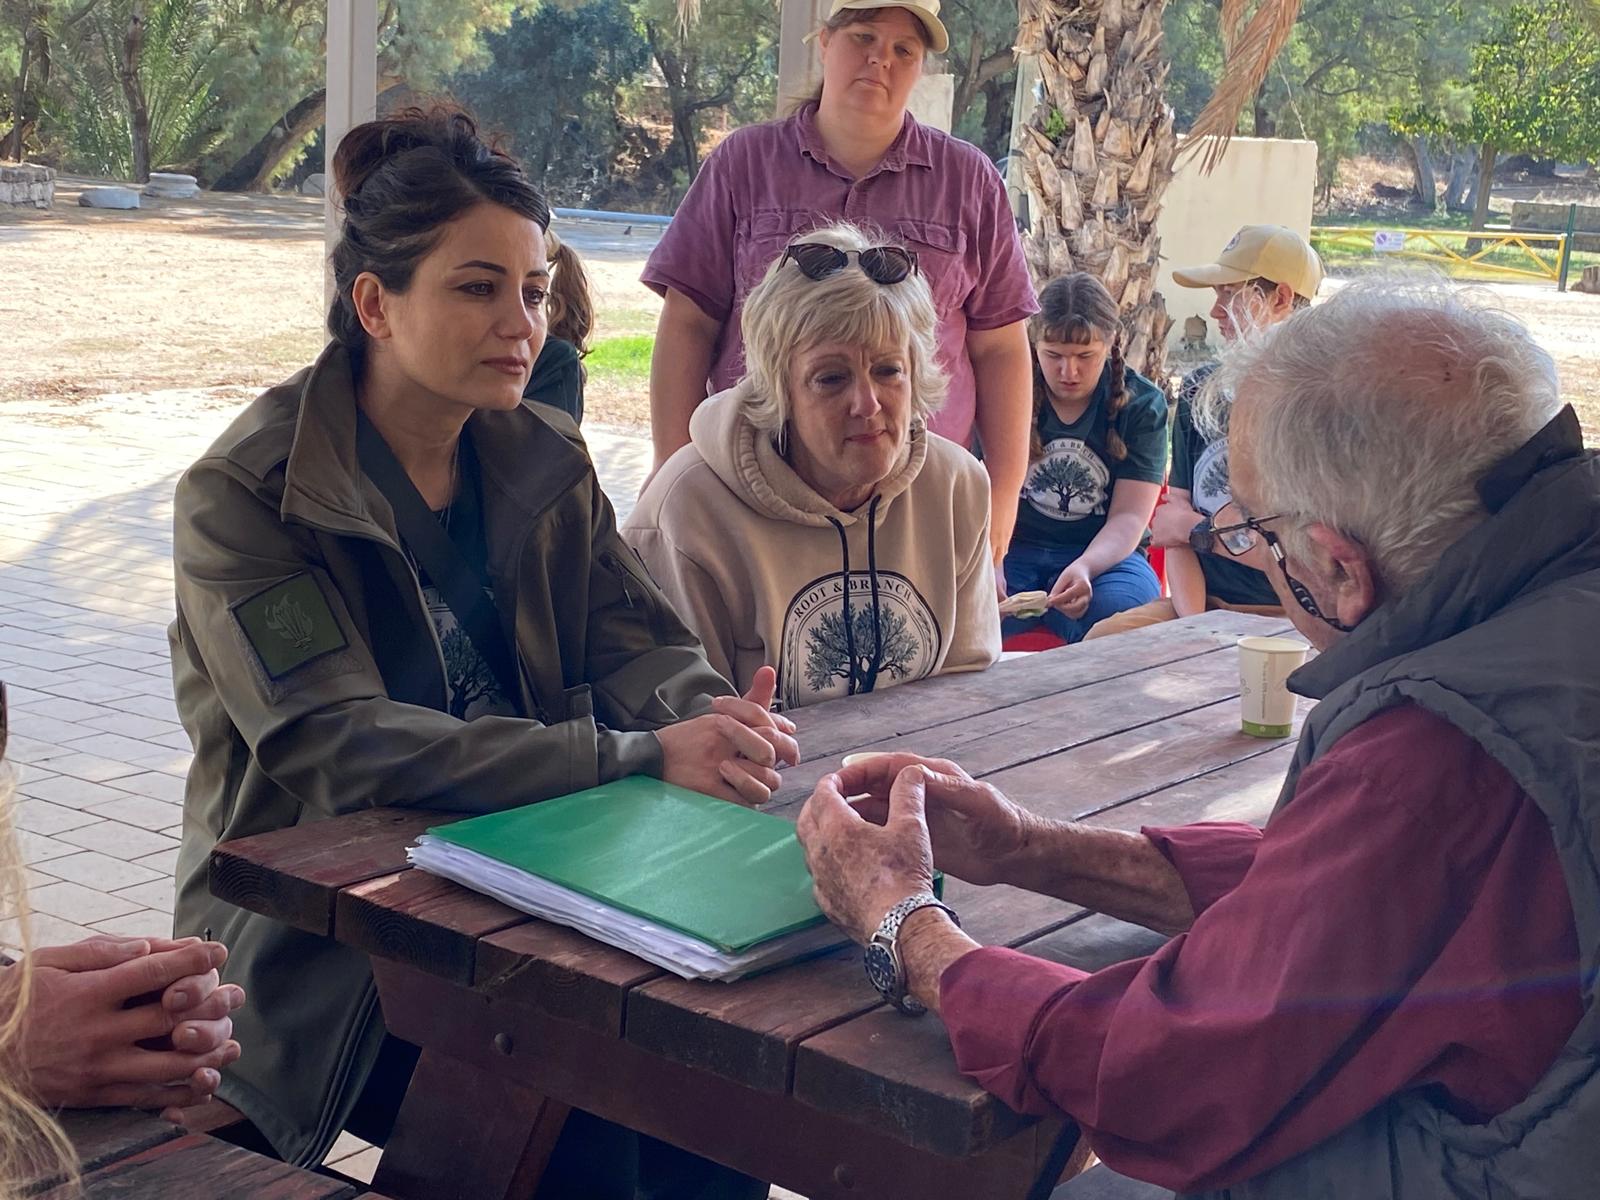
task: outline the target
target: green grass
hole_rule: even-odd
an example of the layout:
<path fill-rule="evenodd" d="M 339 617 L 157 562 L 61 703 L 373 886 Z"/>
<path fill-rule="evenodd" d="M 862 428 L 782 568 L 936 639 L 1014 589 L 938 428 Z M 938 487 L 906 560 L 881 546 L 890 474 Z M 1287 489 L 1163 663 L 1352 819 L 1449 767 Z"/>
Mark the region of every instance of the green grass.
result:
<path fill-rule="evenodd" d="M 619 386 L 635 385 L 648 382 L 654 339 L 653 333 L 607 338 L 596 343 L 585 360 L 586 367 L 592 377 Z"/>

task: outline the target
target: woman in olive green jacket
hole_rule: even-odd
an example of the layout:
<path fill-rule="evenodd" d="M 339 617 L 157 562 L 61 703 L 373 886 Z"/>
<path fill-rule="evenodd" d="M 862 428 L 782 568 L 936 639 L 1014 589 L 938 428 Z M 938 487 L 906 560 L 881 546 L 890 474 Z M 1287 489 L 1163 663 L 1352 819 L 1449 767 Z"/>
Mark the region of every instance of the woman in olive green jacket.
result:
<path fill-rule="evenodd" d="M 186 794 L 175 925 L 181 934 L 206 931 L 231 947 L 227 973 L 254 1001 L 235 1021 L 246 1054 L 219 1090 L 291 1162 L 315 1164 L 350 1120 L 386 1040 L 365 955 L 216 900 L 207 891 L 207 858 L 217 842 L 387 804 L 477 813 L 512 807 L 641 772 L 744 803 L 762 803 L 778 783 L 776 767 L 797 757 L 788 722 L 769 714 L 770 671 L 743 700 L 715 672 L 622 540 L 575 426 L 555 411 L 521 404 L 521 392 L 543 339 L 548 209 L 512 159 L 486 146 L 462 113 L 411 111 L 352 130 L 334 163 L 347 214 L 335 262 L 334 339 L 316 364 L 258 398 L 181 480 L 176 496 L 175 561 L 177 616 L 171 635 L 178 708 L 196 749 Z M 488 618 L 472 623 L 419 564 L 421 529 L 395 516 L 406 488 L 425 505 L 490 601 Z"/>

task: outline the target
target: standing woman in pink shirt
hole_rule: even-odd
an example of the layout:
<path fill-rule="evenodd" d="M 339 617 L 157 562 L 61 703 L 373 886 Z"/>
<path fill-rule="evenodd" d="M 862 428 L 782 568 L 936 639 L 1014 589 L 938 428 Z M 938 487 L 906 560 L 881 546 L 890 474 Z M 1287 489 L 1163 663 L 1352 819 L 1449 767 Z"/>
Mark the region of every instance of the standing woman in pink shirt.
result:
<path fill-rule="evenodd" d="M 652 434 L 657 467 L 689 440 L 689 415 L 708 394 L 728 388 L 744 374 L 740 314 L 747 295 L 796 235 L 841 221 L 878 228 L 915 251 L 938 310 L 938 358 L 950 377 L 949 399 L 930 429 L 966 447 L 980 441 L 994 501 L 991 543 L 997 563 L 1006 548 L 1027 463 L 1031 400 L 1031 368 L 1025 322 L 1038 308 L 1000 174 L 977 147 L 919 124 L 906 107 L 927 55 L 945 51 L 949 37 L 938 17 L 939 1 L 886 7 L 869 0 L 836 0 L 819 37 L 823 74 L 821 94 L 784 119 L 735 131 L 707 159 L 643 272 L 643 281 L 664 297 L 651 373 Z"/>

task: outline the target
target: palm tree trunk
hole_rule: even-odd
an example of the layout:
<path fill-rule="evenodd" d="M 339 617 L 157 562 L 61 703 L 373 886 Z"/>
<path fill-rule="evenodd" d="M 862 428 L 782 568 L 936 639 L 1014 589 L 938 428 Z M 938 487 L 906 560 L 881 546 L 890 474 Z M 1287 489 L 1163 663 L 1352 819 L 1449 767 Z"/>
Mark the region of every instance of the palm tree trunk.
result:
<path fill-rule="evenodd" d="M 142 5 L 137 3 L 132 8 L 118 59 L 118 74 L 127 107 L 134 181 L 148 183 L 150 176 L 150 116 L 141 76 L 144 38 L 144 15 Z"/>
<path fill-rule="evenodd" d="M 1169 67 L 1163 51 L 1162 17 L 1166 0 L 1021 0 L 1018 50 L 1037 56 L 1043 99 L 1024 120 L 1020 147 L 1032 200 L 1033 222 L 1024 245 L 1036 281 L 1079 269 L 1096 274 L 1119 301 L 1124 316 L 1125 362 L 1150 378 L 1162 378 L 1170 319 L 1156 287 L 1160 242 L 1154 228 L 1171 175 L 1176 143 L 1173 114 L 1163 95 Z"/>

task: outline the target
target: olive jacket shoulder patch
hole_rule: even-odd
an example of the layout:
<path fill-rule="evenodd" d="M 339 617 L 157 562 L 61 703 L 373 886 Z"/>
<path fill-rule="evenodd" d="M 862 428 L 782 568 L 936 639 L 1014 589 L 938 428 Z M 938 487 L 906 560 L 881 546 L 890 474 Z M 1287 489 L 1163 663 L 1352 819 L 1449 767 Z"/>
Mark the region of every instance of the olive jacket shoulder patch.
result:
<path fill-rule="evenodd" d="M 301 572 L 233 605 L 230 611 L 268 678 L 276 682 L 295 670 L 326 655 L 345 649 L 349 643 L 315 577 L 310 572 Z"/>

